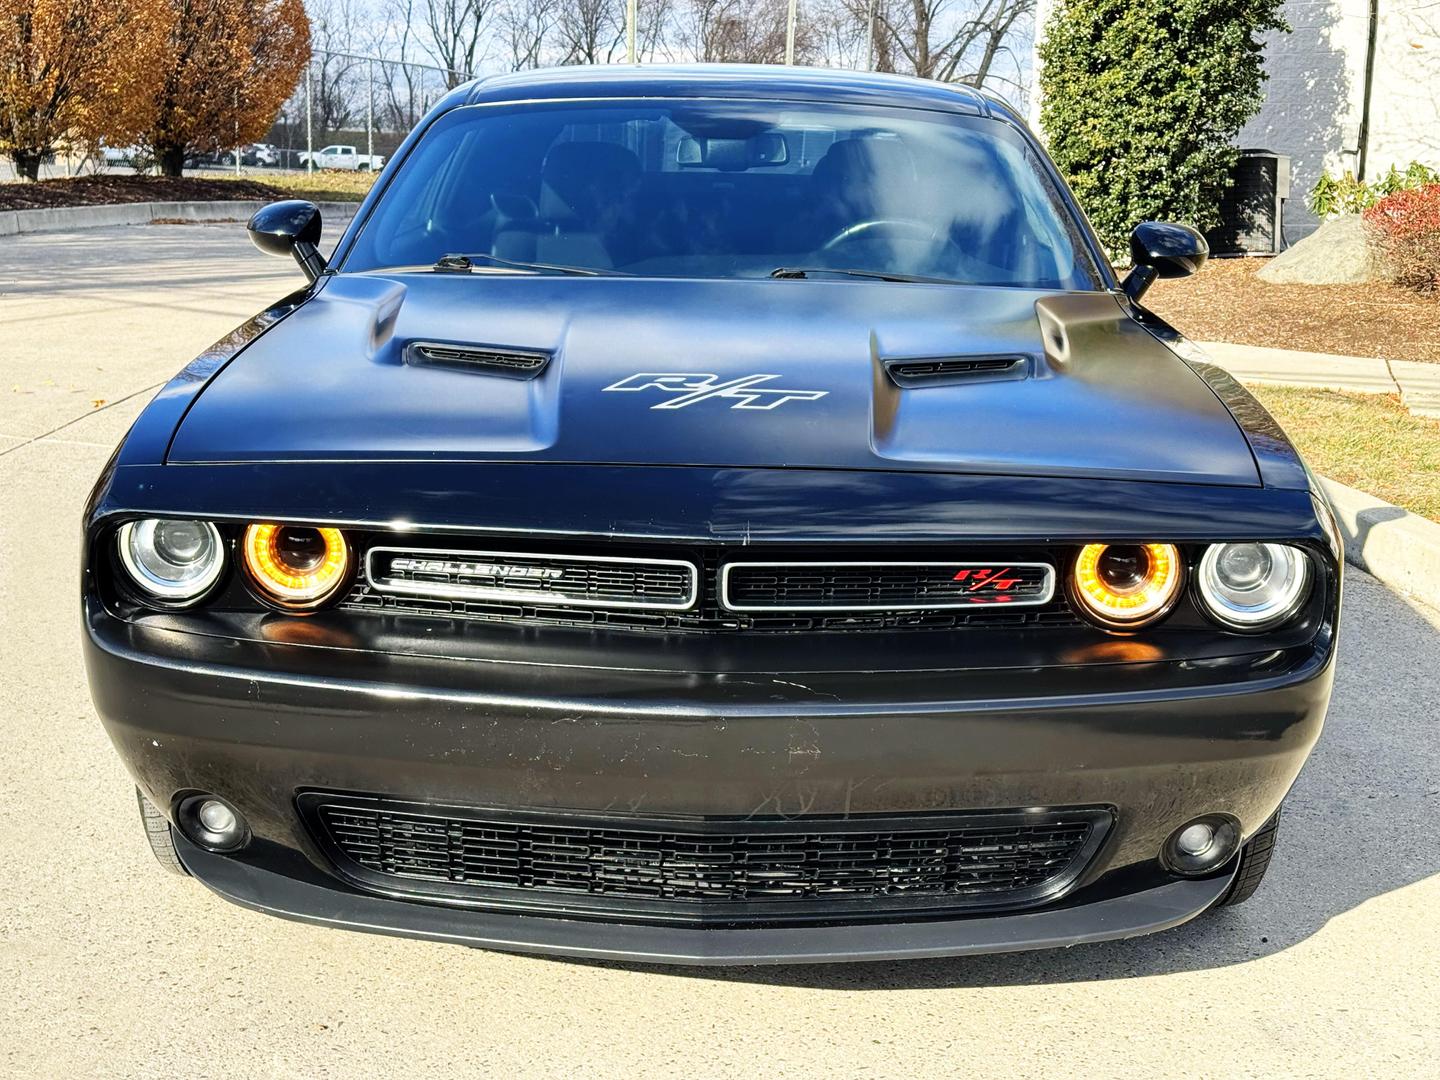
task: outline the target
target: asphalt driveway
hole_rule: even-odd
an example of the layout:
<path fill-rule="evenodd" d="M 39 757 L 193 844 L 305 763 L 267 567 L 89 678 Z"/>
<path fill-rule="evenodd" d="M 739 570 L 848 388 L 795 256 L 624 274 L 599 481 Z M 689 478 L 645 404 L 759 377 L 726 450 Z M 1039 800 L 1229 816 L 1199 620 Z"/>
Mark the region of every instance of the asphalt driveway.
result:
<path fill-rule="evenodd" d="M 0 240 L 0 988 L 0 1074 L 7 1076 L 768 1076 L 1358 1077 L 1440 1075 L 1440 613 L 1416 608 L 1357 571 L 1348 577 L 1341 669 L 1327 732 L 1293 794 L 1271 876 L 1252 902 L 1152 938 L 1035 954 L 899 964 L 695 971 L 529 958 L 314 928 L 235 909 L 194 883 L 161 875 L 142 839 L 130 783 L 91 711 L 78 649 L 77 566 L 81 505 L 112 447 L 156 387 L 206 344 L 301 280 L 292 267 L 254 254 L 239 226 L 154 226 Z"/>

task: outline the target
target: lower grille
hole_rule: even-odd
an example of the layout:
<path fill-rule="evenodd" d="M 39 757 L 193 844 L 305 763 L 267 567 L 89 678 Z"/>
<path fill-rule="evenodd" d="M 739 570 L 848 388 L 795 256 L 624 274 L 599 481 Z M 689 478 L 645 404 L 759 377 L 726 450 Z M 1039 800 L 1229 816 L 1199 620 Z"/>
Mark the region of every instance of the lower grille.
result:
<path fill-rule="evenodd" d="M 1051 899 L 1073 881 L 1093 855 L 1111 819 L 1106 811 L 1078 810 L 1065 812 L 793 819 L 592 819 L 430 806 L 383 799 L 310 793 L 301 800 L 312 829 L 345 875 L 364 885 L 444 900 L 593 912 L 622 917 L 661 919 L 783 920 L 793 916 L 830 917 L 922 908 L 1018 907 Z"/>

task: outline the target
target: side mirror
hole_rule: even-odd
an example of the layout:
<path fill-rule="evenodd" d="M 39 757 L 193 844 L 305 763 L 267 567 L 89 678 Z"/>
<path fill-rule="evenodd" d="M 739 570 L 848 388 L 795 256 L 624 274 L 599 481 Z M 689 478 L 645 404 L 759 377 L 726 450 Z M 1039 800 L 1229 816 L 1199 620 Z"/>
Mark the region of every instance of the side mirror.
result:
<path fill-rule="evenodd" d="M 1199 232 L 1185 225 L 1159 222 L 1143 222 L 1135 227 L 1130 238 L 1130 249 L 1133 268 L 1122 283 L 1122 288 L 1132 301 L 1138 301 L 1157 279 L 1184 277 L 1196 273 L 1209 257 L 1209 245 Z"/>
<path fill-rule="evenodd" d="M 286 200 L 266 205 L 250 218 L 247 227 L 251 240 L 259 250 L 271 255 L 293 257 L 309 281 L 314 282 L 327 268 L 326 259 L 317 251 L 322 229 L 321 213 L 313 203 L 301 200 Z"/>

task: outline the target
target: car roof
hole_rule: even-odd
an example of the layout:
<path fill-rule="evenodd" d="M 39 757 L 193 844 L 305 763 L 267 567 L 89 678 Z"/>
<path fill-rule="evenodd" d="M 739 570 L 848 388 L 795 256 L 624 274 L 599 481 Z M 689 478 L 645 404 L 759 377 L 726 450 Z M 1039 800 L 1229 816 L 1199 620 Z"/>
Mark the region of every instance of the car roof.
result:
<path fill-rule="evenodd" d="M 893 74 L 790 66 L 731 64 L 694 64 L 686 65 L 623 65 L 577 66 L 530 70 L 485 77 L 458 89 L 451 99 L 454 105 L 515 101 L 625 97 L 728 97 L 863 103 L 942 110 L 974 115 L 995 115 L 1018 123 L 1018 118 L 1002 100 L 973 87 Z"/>

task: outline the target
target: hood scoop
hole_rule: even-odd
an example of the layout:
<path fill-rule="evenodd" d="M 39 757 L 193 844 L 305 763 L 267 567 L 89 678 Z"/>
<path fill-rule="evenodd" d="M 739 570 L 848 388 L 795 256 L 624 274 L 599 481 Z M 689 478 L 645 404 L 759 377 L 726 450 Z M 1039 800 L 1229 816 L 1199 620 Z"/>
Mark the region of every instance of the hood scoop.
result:
<path fill-rule="evenodd" d="M 514 349 L 500 347 L 416 341 L 409 344 L 404 353 L 406 363 L 415 366 L 435 366 L 474 371 L 511 378 L 528 379 L 536 377 L 550 362 L 551 354 L 547 351 Z"/>
<path fill-rule="evenodd" d="M 963 356 L 895 359 L 882 360 L 884 367 L 891 380 L 898 386 L 906 388 L 954 385 L 964 383 L 1018 380 L 1026 378 L 1030 373 L 1031 357 L 1019 354 Z"/>

